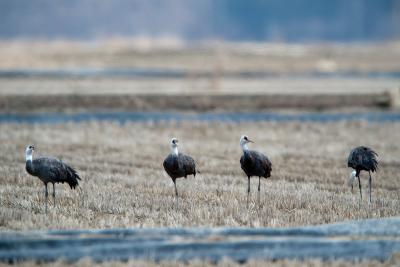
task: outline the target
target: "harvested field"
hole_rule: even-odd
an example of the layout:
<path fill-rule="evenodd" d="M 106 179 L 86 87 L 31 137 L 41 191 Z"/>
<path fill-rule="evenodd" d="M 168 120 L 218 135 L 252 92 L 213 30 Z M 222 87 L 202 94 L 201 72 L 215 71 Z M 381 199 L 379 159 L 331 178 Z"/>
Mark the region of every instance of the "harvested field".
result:
<path fill-rule="evenodd" d="M 399 170 L 400 165 L 399 122 L 381 123 L 354 119 L 350 121 L 314 122 L 299 121 L 241 122 L 180 121 L 138 122 L 94 121 L 57 123 L 53 122 L 33 124 L 0 122 L 1 159 L 0 174 L 0 229 L 2 233 L 35 230 L 160 227 L 287 227 L 313 225 L 367 218 L 380 218 L 400 215 Z M 72 114 L 122 111 L 181 112 L 191 115 L 197 112 L 263 112 L 272 110 L 281 114 L 295 114 L 312 111 L 342 112 L 346 113 L 382 111 L 395 114 L 400 105 L 400 52 L 398 42 L 369 44 L 242 44 L 217 43 L 193 45 L 178 43 L 157 44 L 140 40 L 113 40 L 109 42 L 80 43 L 67 41 L 43 42 L 20 41 L 0 42 L 0 112 L 4 119 L 11 116 Z M 83 179 L 78 190 L 73 191 L 65 184 L 56 186 L 56 203 L 49 197 L 49 213 L 45 215 L 43 183 L 25 172 L 24 150 L 27 144 L 36 144 L 35 156 L 46 155 L 56 156 L 75 167 Z M 380 170 L 373 177 L 373 203 L 367 203 L 367 174 L 362 173 L 364 200 L 360 203 L 358 190 L 352 194 L 345 182 L 350 173 L 345 163 L 350 149 L 359 145 L 370 146 L 379 153 Z M 239 137 L 245 133 L 256 142 L 250 147 L 268 155 L 273 164 L 272 178 L 261 182 L 261 200 L 257 201 L 257 179 L 253 178 L 250 206 L 246 206 L 247 180 L 239 165 L 240 152 Z M 177 183 L 181 202 L 176 208 L 173 183 L 162 168 L 162 161 L 169 152 L 170 137 L 179 137 L 180 149 L 194 157 L 201 172 L 196 178 L 179 179 Z M 310 259 L 267 262 L 250 260 L 244 266 L 397 266 L 400 258 L 396 255 L 386 263 L 371 261 L 360 262 L 324 261 Z M 156 262 L 138 261 L 97 263 L 88 258 L 73 264 L 79 266 L 207 266 L 212 263 L 205 261 L 175 262 Z M 43 265 L 68 266 L 72 265 L 61 260 Z M 240 266 L 225 259 L 216 266 Z M 124 71 L 131 73 L 143 70 L 143 76 L 124 75 Z M 30 266 L 36 263 L 28 261 L 20 265 Z M 146 77 L 146 70 L 154 74 Z"/>
<path fill-rule="evenodd" d="M 2 204 L 0 225 L 3 230 L 101 228 L 121 227 L 232 226 L 261 227 L 281 227 L 327 223 L 351 219 L 385 217 L 399 215 L 399 160 L 400 146 L 398 142 L 399 123 L 369 123 L 360 121 L 356 122 L 315 123 L 294 122 L 220 123 L 185 122 L 176 123 L 127 123 L 123 125 L 110 122 L 100 122 L 26 125 L 22 124 L 1 124 L 2 161 L 1 172 L 0 200 Z M 24 168 L 24 148 L 29 143 L 35 143 L 38 155 L 55 155 L 76 167 L 82 177 L 81 190 L 71 191 L 66 184 L 57 186 L 57 202 L 55 207 L 50 199 L 49 214 L 45 217 L 43 187 L 39 180 L 28 175 Z M 365 198 L 360 207 L 358 192 L 351 194 L 345 182 L 350 171 L 346 166 L 346 158 L 351 148 L 361 144 L 367 145 L 379 152 L 380 168 L 379 173 L 373 175 L 373 203 L 368 205 Z M 261 202 L 257 203 L 256 184 L 258 179 L 252 179 L 252 193 L 250 207 L 246 208 L 246 179 L 239 165 L 240 150 L 238 142 L 244 132 L 257 142 L 251 148 L 265 152 L 273 163 L 272 178 L 262 181 Z M 162 168 L 162 161 L 169 152 L 169 140 L 173 135 L 181 140 L 181 150 L 192 155 L 196 160 L 202 173 L 195 178 L 181 179 L 177 182 L 181 197 L 179 209 L 174 206 L 173 184 Z M 367 180 L 363 174 L 364 195 L 366 191 Z"/>

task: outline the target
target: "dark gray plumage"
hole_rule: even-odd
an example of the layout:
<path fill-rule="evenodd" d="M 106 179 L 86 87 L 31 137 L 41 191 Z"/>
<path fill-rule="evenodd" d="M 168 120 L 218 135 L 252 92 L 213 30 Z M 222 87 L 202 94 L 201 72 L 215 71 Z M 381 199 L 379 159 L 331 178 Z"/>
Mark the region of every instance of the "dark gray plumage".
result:
<path fill-rule="evenodd" d="M 71 167 L 60 160 L 56 158 L 44 157 L 36 159 L 33 159 L 34 146 L 32 144 L 26 148 L 26 171 L 30 174 L 39 178 L 43 182 L 45 186 L 46 208 L 47 213 L 47 205 L 48 193 L 47 184 L 52 182 L 53 186 L 53 198 L 55 204 L 55 183 L 68 183 L 71 189 L 75 189 L 79 184 L 78 180 L 81 179 L 75 170 Z"/>
<path fill-rule="evenodd" d="M 371 172 L 376 172 L 378 168 L 378 163 L 377 158 L 378 154 L 370 148 L 364 146 L 360 146 L 351 150 L 348 159 L 348 167 L 354 168 L 355 172 L 354 176 L 358 178 L 360 195 L 362 200 L 362 191 L 361 187 L 360 176 L 359 176 L 361 171 L 367 171 L 369 174 L 369 200 L 371 203 L 371 187 L 372 181 Z M 351 185 L 353 187 L 352 182 Z"/>
<path fill-rule="evenodd" d="M 241 156 L 240 161 L 241 167 L 247 176 L 248 178 L 248 188 L 247 192 L 249 197 L 250 191 L 250 178 L 253 176 L 259 176 L 258 192 L 260 192 L 260 181 L 261 177 L 267 178 L 271 176 L 272 164 L 270 160 L 263 154 L 259 152 L 248 149 L 247 144 L 252 141 L 245 135 L 240 138 L 240 145 L 243 151 L 243 155 Z"/>
<path fill-rule="evenodd" d="M 163 163 L 163 166 L 165 170 L 174 182 L 176 199 L 178 199 L 178 193 L 176 185 L 176 179 L 184 177 L 185 178 L 190 175 L 196 176 L 196 165 L 194 159 L 191 157 L 178 152 L 178 141 L 176 138 L 172 138 L 170 145 L 171 145 L 172 153 L 167 156 Z"/>

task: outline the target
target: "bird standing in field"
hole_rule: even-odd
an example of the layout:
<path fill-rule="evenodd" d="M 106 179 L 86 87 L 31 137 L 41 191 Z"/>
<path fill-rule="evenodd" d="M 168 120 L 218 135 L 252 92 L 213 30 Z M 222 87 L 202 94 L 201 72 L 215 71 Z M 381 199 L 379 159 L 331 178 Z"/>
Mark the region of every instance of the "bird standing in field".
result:
<path fill-rule="evenodd" d="M 271 176 L 272 164 L 270 160 L 263 154 L 257 151 L 249 150 L 247 144 L 250 143 L 255 143 L 249 139 L 246 135 L 242 135 L 240 139 L 240 144 L 243 154 L 240 159 L 241 167 L 247 176 L 248 178 L 248 187 L 247 194 L 248 192 L 247 202 L 249 201 L 250 187 L 250 178 L 253 176 L 259 176 L 258 191 L 258 195 L 260 195 L 260 181 L 261 177 L 267 178 Z"/>
<path fill-rule="evenodd" d="M 348 166 L 356 170 L 352 172 L 348 180 L 348 184 L 350 185 L 353 191 L 353 183 L 356 176 L 358 179 L 360 195 L 362 201 L 362 193 L 360 177 L 360 171 L 367 171 L 369 174 L 369 202 L 372 202 L 371 191 L 372 181 L 371 172 L 376 172 L 378 168 L 378 163 L 377 158 L 378 154 L 370 148 L 364 146 L 360 146 L 351 150 L 348 159 Z"/>
<path fill-rule="evenodd" d="M 185 178 L 190 175 L 196 176 L 196 166 L 195 162 L 193 158 L 187 155 L 178 152 L 178 139 L 172 138 L 170 143 L 171 149 L 171 153 L 164 159 L 163 166 L 165 170 L 174 182 L 176 199 L 176 203 L 178 204 L 178 193 L 176 183 L 176 179 L 184 177 Z"/>
<path fill-rule="evenodd" d="M 47 184 L 52 182 L 53 186 L 53 200 L 55 205 L 55 183 L 68 183 L 71 189 L 75 189 L 79 185 L 78 180 L 81 179 L 75 170 L 71 167 L 64 163 L 60 160 L 56 158 L 43 157 L 35 159 L 33 159 L 33 153 L 36 148 L 32 145 L 28 145 L 25 152 L 26 164 L 26 171 L 30 174 L 39 178 L 43 182 L 45 186 L 45 190 L 46 212 L 47 214 L 48 190 Z"/>

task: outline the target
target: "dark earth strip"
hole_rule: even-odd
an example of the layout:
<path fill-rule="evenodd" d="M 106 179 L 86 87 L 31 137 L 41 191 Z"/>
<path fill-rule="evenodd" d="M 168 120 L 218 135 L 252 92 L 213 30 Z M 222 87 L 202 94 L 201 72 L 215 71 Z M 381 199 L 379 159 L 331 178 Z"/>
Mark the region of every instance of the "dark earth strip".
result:
<path fill-rule="evenodd" d="M 379 94 L 374 93 L 356 94 L 317 94 L 307 95 L 285 94 L 166 94 L 124 94 L 96 95 L 84 94 L 74 95 L 70 94 L 60 95 L 4 95 L 0 96 L 0 113 L 16 113 L 49 112 L 89 111 L 107 110 L 108 111 L 152 111 L 156 110 L 161 111 L 196 111 L 200 112 L 211 111 L 256 111 L 272 109 L 289 109 L 320 110 L 361 107 L 366 108 L 390 108 L 392 104 L 392 99 L 390 93 L 383 92 Z"/>

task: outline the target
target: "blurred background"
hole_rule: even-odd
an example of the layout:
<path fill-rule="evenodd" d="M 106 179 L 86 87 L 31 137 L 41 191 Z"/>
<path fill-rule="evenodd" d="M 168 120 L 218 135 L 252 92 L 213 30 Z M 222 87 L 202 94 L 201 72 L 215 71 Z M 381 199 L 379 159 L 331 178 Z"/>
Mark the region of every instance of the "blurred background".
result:
<path fill-rule="evenodd" d="M 356 0 L 352 1 L 340 0 L 325 1 L 313 0 L 296 0 L 292 1 L 266 0 L 243 1 L 239 0 L 206 0 L 202 1 L 188 0 L 173 0 L 169 1 L 153 0 L 148 1 L 132 0 L 101 1 L 87 0 L 60 0 L 56 1 L 42 0 L 31 2 L 20 0 L 13 1 L 1 0 L 0 13 L 2 20 L 0 27 L 0 38 L 26 38 L 91 40 L 100 38 L 145 36 L 155 38 L 164 36 L 192 42 L 203 40 L 256 41 L 302 42 L 323 41 L 369 41 L 394 40 L 400 37 L 400 0 Z"/>
<path fill-rule="evenodd" d="M 0 112 L 113 110 L 118 111 L 167 110 L 185 110 L 206 111 L 232 110 L 236 111 L 280 109 L 326 109 L 393 108 L 397 106 L 400 75 L 400 0 L 334 0 L 330 1 L 308 0 L 281 1 L 277 0 L 253 0 L 249 1 L 231 0 L 191 0 L 151 1 L 125 0 L 107 1 L 81 0 L 38 1 L 0 0 Z M 152 94 L 152 98 L 143 95 Z"/>

